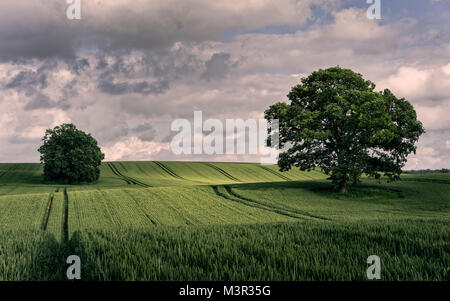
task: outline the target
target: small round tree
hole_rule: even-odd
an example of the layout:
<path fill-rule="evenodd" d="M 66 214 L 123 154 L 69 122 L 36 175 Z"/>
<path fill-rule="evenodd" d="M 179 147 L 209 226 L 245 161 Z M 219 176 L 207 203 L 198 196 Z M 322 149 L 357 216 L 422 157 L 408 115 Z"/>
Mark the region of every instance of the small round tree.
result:
<path fill-rule="evenodd" d="M 98 180 L 100 175 L 100 165 L 105 156 L 101 151 L 96 140 L 89 134 L 77 129 L 75 125 L 71 124 L 63 124 L 52 129 L 47 129 L 43 140 L 43 144 L 38 150 L 41 154 L 40 160 L 44 165 L 44 176 L 46 180 L 59 181 L 69 183 L 92 182 Z"/>
<path fill-rule="evenodd" d="M 387 89 L 382 92 L 376 92 L 374 84 L 351 70 L 335 67 L 324 70 L 320 70 L 301 80 L 301 84 L 294 86 L 288 96 L 290 103 L 279 102 L 265 111 L 265 117 L 269 122 L 274 119 L 279 119 L 280 147 L 288 149 L 280 155 L 278 165 L 282 171 L 289 170 L 293 165 L 308 171 L 316 167 L 321 168 L 330 178 L 341 193 L 347 192 L 347 184 L 357 182 L 363 173 L 378 178 L 383 174 L 391 180 L 398 179 L 409 154 L 416 151 L 415 144 L 424 130 L 421 122 L 417 120 L 417 115 L 412 105 L 405 99 L 399 99 Z"/>

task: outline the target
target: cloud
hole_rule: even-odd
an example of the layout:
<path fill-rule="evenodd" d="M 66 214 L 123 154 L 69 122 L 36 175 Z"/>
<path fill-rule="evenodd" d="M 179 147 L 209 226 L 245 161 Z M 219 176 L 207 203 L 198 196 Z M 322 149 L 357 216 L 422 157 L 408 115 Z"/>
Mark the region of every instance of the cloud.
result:
<path fill-rule="evenodd" d="M 449 166 L 445 161 L 445 157 L 449 155 L 449 151 L 443 151 L 435 146 L 434 147 L 430 146 L 420 146 L 417 150 L 416 155 L 412 155 L 408 158 L 407 169 L 435 169 L 448 168 Z"/>
<path fill-rule="evenodd" d="M 152 125 L 150 123 L 146 122 L 142 124 L 131 130 L 133 132 L 137 134 L 138 134 L 138 138 L 143 141 L 146 142 L 154 141 L 156 138 L 157 137 L 156 132 Z"/>
<path fill-rule="evenodd" d="M 409 18 L 379 21 L 367 19 L 366 8 L 343 7 L 340 1 L 311 0 L 255 1 L 217 1 L 195 0 L 177 1 L 171 0 L 143 1 L 83 1 L 82 21 L 70 21 L 65 18 L 65 1 L 4 0 L 0 2 L 0 145 L 0 161 L 35 161 L 39 159 L 36 151 L 45 129 L 63 122 L 74 122 L 80 128 L 93 134 L 105 151 L 109 160 L 219 160 L 258 161 L 256 157 L 243 156 L 215 157 L 175 157 L 168 147 L 171 139 L 170 124 L 176 118 L 193 119 L 193 110 L 202 110 L 204 118 L 261 118 L 265 109 L 274 102 L 286 100 L 286 94 L 301 78 L 318 69 L 338 65 L 355 70 L 377 84 L 377 89 L 389 88 L 399 97 L 403 97 L 412 102 L 427 130 L 420 140 L 417 155 L 411 157 L 408 167 L 445 167 L 449 153 L 447 142 L 450 135 L 450 38 L 446 26 L 436 21 L 433 25 Z M 436 20 L 445 20 L 437 11 Z"/>
<path fill-rule="evenodd" d="M 0 4 L 0 59 L 13 60 L 56 57 L 73 60 L 80 49 L 97 48 L 107 51 L 139 49 L 166 49 L 178 41 L 191 42 L 198 42 L 220 38 L 230 31 L 246 31 L 271 26 L 298 26 L 304 24 L 311 15 L 310 4 L 319 1 L 309 0 L 302 1 L 288 0 L 272 1 L 268 0 L 250 1 L 231 0 L 225 1 L 193 0 L 178 1 L 174 0 L 134 0 L 132 4 L 127 0 L 103 1 L 82 1 L 82 20 L 68 20 L 65 13 L 67 6 L 64 1 L 30 0 L 2 0 Z"/>
<path fill-rule="evenodd" d="M 401 66 L 396 73 L 388 77 L 381 85 L 389 87 L 401 96 L 413 100 L 432 101 L 450 100 L 450 57 L 449 59 L 449 63 L 443 66 L 437 66 L 433 68 L 421 68 L 410 66 Z"/>
<path fill-rule="evenodd" d="M 209 80 L 217 78 L 221 78 L 225 77 L 228 72 L 228 70 L 230 67 L 230 54 L 226 53 L 217 53 L 213 54 L 210 60 L 209 60 L 205 63 L 206 69 L 202 76 L 204 79 Z"/>
<path fill-rule="evenodd" d="M 151 83 L 145 81 L 135 82 L 130 82 L 124 81 L 120 82 L 116 82 L 112 76 L 108 76 L 101 79 L 99 83 L 99 88 L 102 92 L 114 95 L 121 95 L 133 93 L 148 95 L 149 94 L 159 94 L 163 93 L 169 89 L 169 81 L 165 80 L 158 81 Z"/>
<path fill-rule="evenodd" d="M 15 1 L 11 0 L 0 1 L 0 60 L 12 60 L 17 61 L 23 58 L 37 58 L 41 59 L 50 57 L 69 58 L 75 57 L 75 53 L 73 49 L 73 42 L 74 36 L 65 20 L 65 1 L 53 1 L 39 0 L 33 1 L 19 0 Z"/>
<path fill-rule="evenodd" d="M 51 108 L 54 106 L 50 100 L 46 95 L 42 94 L 38 94 L 29 102 L 25 105 L 24 110 L 29 111 L 29 110 L 44 109 Z"/>
<path fill-rule="evenodd" d="M 418 114 L 418 118 L 422 121 L 424 125 L 426 130 L 430 131 L 443 130 L 450 129 L 450 120 L 449 116 L 450 108 L 450 99 L 440 105 L 432 106 L 422 105 L 420 104 L 416 105 L 416 110 Z"/>
<path fill-rule="evenodd" d="M 130 137 L 125 140 L 117 142 L 110 147 L 103 147 L 102 150 L 105 154 L 105 160 L 109 161 L 124 160 L 129 160 L 133 157 L 133 160 L 150 160 L 155 158 L 155 155 L 164 150 L 168 150 L 170 146 L 168 143 L 163 143 L 143 141 L 136 137 Z"/>
<path fill-rule="evenodd" d="M 41 72 L 27 71 L 21 71 L 10 80 L 5 86 L 6 89 L 16 89 L 24 91 L 28 94 L 32 94 L 33 88 L 47 88 L 47 79 L 46 74 Z"/>

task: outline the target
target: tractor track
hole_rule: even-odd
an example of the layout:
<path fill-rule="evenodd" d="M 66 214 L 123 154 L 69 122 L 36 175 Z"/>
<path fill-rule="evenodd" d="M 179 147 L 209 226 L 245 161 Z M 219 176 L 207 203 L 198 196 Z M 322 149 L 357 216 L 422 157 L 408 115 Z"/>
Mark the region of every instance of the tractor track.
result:
<path fill-rule="evenodd" d="M 206 163 L 206 161 L 204 164 L 214 169 L 226 177 L 234 181 L 238 182 L 242 182 L 241 180 L 233 176 L 227 172 L 220 168 L 210 163 Z"/>
<path fill-rule="evenodd" d="M 160 167 L 162 169 L 168 174 L 173 177 L 178 179 L 185 180 L 184 178 L 178 175 L 167 166 L 166 165 L 162 163 L 157 161 L 153 161 L 153 163 L 154 163 Z"/>
<path fill-rule="evenodd" d="M 107 165 L 116 176 L 120 178 L 128 184 L 130 185 L 131 183 L 129 180 L 122 176 L 118 173 L 117 172 L 112 165 L 109 162 L 105 164 L 107 164 Z"/>
<path fill-rule="evenodd" d="M 257 203 L 249 202 L 245 200 L 237 198 L 234 198 L 230 196 L 220 192 L 218 189 L 218 186 L 214 185 L 210 187 L 212 187 L 216 195 L 218 195 L 218 196 L 234 202 L 237 202 L 243 205 L 267 211 L 281 215 L 297 219 L 303 219 L 305 218 L 301 217 L 291 214 L 287 212 L 282 212 L 284 211 L 270 209 Z"/>
<path fill-rule="evenodd" d="M 323 220 L 330 220 L 329 218 L 313 215 L 307 212 L 299 210 L 293 209 L 282 208 L 268 204 L 244 197 L 234 192 L 231 187 L 227 185 L 223 186 L 229 195 L 222 193 L 218 190 L 218 186 L 214 185 L 215 186 L 210 186 L 214 189 L 215 194 L 223 198 L 240 203 L 247 206 L 256 208 L 272 212 L 289 217 L 303 220 L 307 218 L 311 218 Z"/>
<path fill-rule="evenodd" d="M 274 175 L 285 180 L 286 181 L 291 181 L 293 180 L 289 178 L 271 169 L 261 165 L 258 166 L 263 169 L 268 172 L 269 172 Z"/>
<path fill-rule="evenodd" d="M 43 219 L 41 225 L 41 230 L 46 231 L 51 210 L 54 198 L 54 194 L 53 192 L 49 194 L 49 196 Z"/>
<path fill-rule="evenodd" d="M 146 188 L 151 187 L 151 186 L 147 184 L 135 179 L 128 176 L 123 175 L 117 168 L 117 167 L 112 164 L 114 163 L 108 162 L 107 164 L 114 174 L 123 180 L 128 184 L 131 185 L 131 184 L 140 186 Z"/>
<path fill-rule="evenodd" d="M 245 200 L 246 201 L 255 203 L 264 206 L 278 210 L 282 210 L 290 212 L 296 214 L 309 217 L 312 218 L 324 220 L 331 220 L 328 218 L 311 214 L 308 212 L 292 208 L 282 208 L 272 205 L 268 204 L 242 196 L 235 192 L 234 192 L 230 186 L 224 186 L 227 192 L 231 195 L 239 199 Z"/>
<path fill-rule="evenodd" d="M 64 194 L 63 210 L 62 217 L 62 227 L 61 240 L 63 243 L 67 243 L 69 240 L 68 218 L 69 210 L 69 199 L 67 191 L 67 188 L 64 188 L 63 194 Z"/>
<path fill-rule="evenodd" d="M 139 209 L 153 225 L 157 225 L 157 222 L 149 215 L 148 215 L 139 203 L 138 201 L 129 191 L 125 190 L 124 191 L 136 204 Z"/>

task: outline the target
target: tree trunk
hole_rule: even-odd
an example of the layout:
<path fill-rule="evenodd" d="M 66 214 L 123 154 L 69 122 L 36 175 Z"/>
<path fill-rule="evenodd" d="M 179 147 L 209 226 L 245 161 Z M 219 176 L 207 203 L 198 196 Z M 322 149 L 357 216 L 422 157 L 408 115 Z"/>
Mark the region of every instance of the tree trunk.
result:
<path fill-rule="evenodd" d="M 347 187 L 346 182 L 341 182 L 339 185 L 339 193 L 343 194 L 347 193 Z"/>

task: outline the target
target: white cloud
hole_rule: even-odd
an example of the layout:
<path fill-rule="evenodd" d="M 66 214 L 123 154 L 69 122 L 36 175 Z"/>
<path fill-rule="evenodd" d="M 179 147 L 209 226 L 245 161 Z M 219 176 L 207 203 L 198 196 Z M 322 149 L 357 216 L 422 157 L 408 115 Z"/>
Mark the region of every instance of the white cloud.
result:
<path fill-rule="evenodd" d="M 136 137 L 130 137 L 123 141 L 119 141 L 110 147 L 103 147 L 102 150 L 105 154 L 105 160 L 110 161 L 126 160 L 132 158 L 135 160 L 151 160 L 156 158 L 154 156 L 164 150 L 168 150 L 170 147 L 170 143 L 148 142 L 142 141 Z"/>
<path fill-rule="evenodd" d="M 441 164 L 445 163 L 434 148 L 430 147 L 425 147 L 419 146 L 415 155 L 411 155 L 408 159 L 407 169 L 428 169 L 426 168 L 434 169 L 438 169 L 446 167 Z"/>
<path fill-rule="evenodd" d="M 445 143 L 445 148 L 446 150 L 450 150 L 450 140 L 447 140 Z"/>
<path fill-rule="evenodd" d="M 338 40 L 357 41 L 369 41 L 388 37 L 392 35 L 392 33 L 387 26 L 380 26 L 375 20 L 368 20 L 367 16 L 362 13 L 362 10 L 354 8 L 344 9 L 333 13 L 335 20 L 332 24 L 326 27 L 324 33 L 330 37 Z"/>
<path fill-rule="evenodd" d="M 418 93 L 423 93 L 426 89 L 426 83 L 430 76 L 430 72 L 427 70 L 419 70 L 412 67 L 401 67 L 396 74 L 390 76 L 384 84 L 384 86 L 390 87 L 394 91 L 399 94 L 405 97 L 411 97 L 418 96 Z"/>
<path fill-rule="evenodd" d="M 442 67 L 442 71 L 447 75 L 450 76 L 450 63 L 448 63 L 448 64 Z"/>
<path fill-rule="evenodd" d="M 417 101 L 425 101 L 429 102 L 442 100 L 445 99 L 450 99 L 450 62 L 447 65 L 430 68 L 422 68 L 411 66 L 401 66 L 396 73 L 390 76 L 385 80 L 380 83 L 380 87 L 387 87 L 391 89 L 401 97 L 405 97 L 410 100 Z"/>
<path fill-rule="evenodd" d="M 427 106 L 427 104 L 417 104 L 415 107 L 418 114 L 418 119 L 422 121 L 426 130 L 430 131 L 435 130 L 439 130 L 450 129 L 450 120 L 449 116 L 450 108 L 450 100 L 442 103 L 442 104 L 434 106 Z"/>

